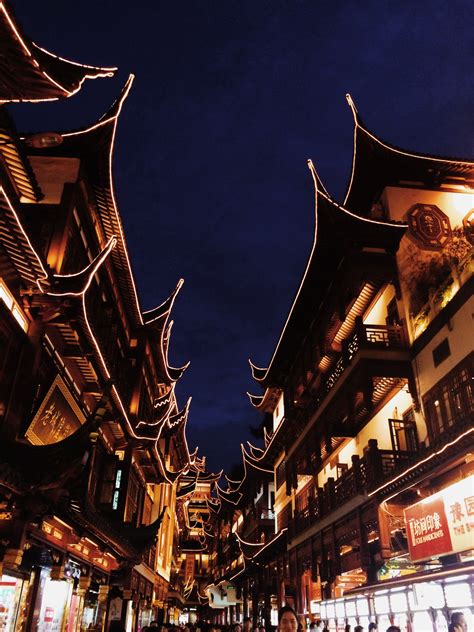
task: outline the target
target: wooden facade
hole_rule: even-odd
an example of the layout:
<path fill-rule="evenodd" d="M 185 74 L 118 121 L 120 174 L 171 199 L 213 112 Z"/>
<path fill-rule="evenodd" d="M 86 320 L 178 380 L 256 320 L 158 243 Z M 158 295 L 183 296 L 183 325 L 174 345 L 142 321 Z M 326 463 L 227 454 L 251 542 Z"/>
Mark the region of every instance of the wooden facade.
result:
<path fill-rule="evenodd" d="M 254 466 L 275 472 L 274 527 L 259 546 L 242 545 L 235 558 L 246 564 L 232 580 L 243 590 L 242 611 L 268 626 L 275 623 L 276 608 L 291 604 L 306 621 L 322 619 L 331 630 L 375 621 L 381 629 L 393 623 L 405 630 L 445 627 L 454 608 L 472 617 L 473 598 L 465 578 L 472 575 L 474 558 L 468 542 L 440 548 L 420 559 L 410 538 L 409 512 L 418 510 L 419 499 L 436 502 L 472 481 L 473 421 L 473 353 L 470 315 L 473 281 L 471 224 L 474 163 L 417 154 L 386 144 L 365 128 L 351 99 L 347 98 L 354 115 L 355 137 L 353 169 L 344 204 L 340 205 L 329 196 L 310 161 L 309 166 L 315 187 L 316 213 L 314 245 L 295 300 L 267 369 L 251 365 L 253 376 L 264 394 L 250 396 L 251 403 L 265 414 L 262 426 L 265 441 L 259 448 L 250 446 Z M 238 535 L 247 532 L 246 509 L 240 503 L 231 518 Z M 423 609 L 421 593 L 428 579 L 447 597 L 428 597 Z M 455 525 L 455 505 L 450 506 L 449 529 L 458 536 L 468 527 Z M 465 598 L 448 597 L 447 577 L 465 593 Z M 429 520 L 425 538 L 441 537 Z M 463 519 L 468 515 L 469 496 L 463 498 Z M 403 610 L 394 604 L 406 600 Z"/>
<path fill-rule="evenodd" d="M 156 618 L 165 619 L 170 603 L 168 596 L 177 530 L 176 493 L 180 478 L 199 462 L 197 455 L 189 452 L 185 433 L 190 402 L 180 409 L 173 389 L 186 367 L 176 368 L 168 366 L 172 307 L 182 281 L 162 306 L 143 313 L 136 290 L 112 178 L 113 143 L 120 113 L 133 82 L 132 76 L 111 108 L 100 120 L 81 130 L 20 135 L 4 107 L 0 106 L 0 563 L 2 599 L 1 629 L 10 631 L 51 629 L 50 625 L 69 630 L 107 630 L 112 621 L 120 620 L 134 630 Z M 39 48 L 23 36 L 7 2 L 0 5 L 2 64 L 0 99 L 3 103 L 47 101 L 74 95 L 86 79 L 112 75 L 115 69 L 89 67 L 64 60 Z"/>

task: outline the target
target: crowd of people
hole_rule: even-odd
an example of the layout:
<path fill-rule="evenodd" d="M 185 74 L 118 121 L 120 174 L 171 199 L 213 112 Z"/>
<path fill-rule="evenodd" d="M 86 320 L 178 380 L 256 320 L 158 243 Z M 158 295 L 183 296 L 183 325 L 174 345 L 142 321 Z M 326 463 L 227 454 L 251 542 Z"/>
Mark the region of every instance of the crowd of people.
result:
<path fill-rule="evenodd" d="M 140 632 L 274 632 L 263 625 L 253 628 L 250 617 L 246 617 L 242 624 L 222 625 L 198 622 L 192 626 L 185 626 L 163 625 L 155 622 L 141 628 Z M 289 606 L 284 606 L 279 610 L 277 632 L 305 632 L 305 627 L 303 627 L 294 609 Z M 448 632 L 469 632 L 463 612 L 452 612 L 451 621 L 448 628 Z M 367 631 L 360 625 L 354 626 L 353 631 L 350 625 L 345 625 L 345 632 L 401 632 L 400 627 L 392 624 L 384 630 L 378 630 L 376 622 L 370 622 Z M 309 624 L 307 632 L 330 632 L 329 628 L 325 626 L 324 622 L 319 620 Z M 109 632 L 125 632 L 123 625 L 114 621 L 109 628 Z"/>

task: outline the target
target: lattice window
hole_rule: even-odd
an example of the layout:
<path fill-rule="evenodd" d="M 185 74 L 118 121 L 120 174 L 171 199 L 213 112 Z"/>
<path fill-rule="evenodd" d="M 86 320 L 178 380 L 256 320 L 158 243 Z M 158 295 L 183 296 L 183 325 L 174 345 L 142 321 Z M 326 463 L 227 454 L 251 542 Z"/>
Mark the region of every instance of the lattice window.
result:
<path fill-rule="evenodd" d="M 474 397 L 472 381 L 474 366 L 474 352 L 462 361 L 427 393 L 423 399 L 424 408 L 430 436 L 432 439 L 437 437 L 457 423 L 469 418 L 474 412 Z"/>

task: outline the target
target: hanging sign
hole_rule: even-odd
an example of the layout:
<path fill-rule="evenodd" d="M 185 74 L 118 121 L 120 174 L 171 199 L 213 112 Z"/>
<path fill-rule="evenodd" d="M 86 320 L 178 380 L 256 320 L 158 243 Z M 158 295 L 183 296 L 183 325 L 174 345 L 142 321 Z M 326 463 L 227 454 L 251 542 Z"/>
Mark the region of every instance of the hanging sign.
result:
<path fill-rule="evenodd" d="M 473 548 L 474 536 L 474 474 L 452 485 L 404 510 L 410 556 L 412 561 L 417 561 L 468 550 Z"/>
<path fill-rule="evenodd" d="M 58 442 L 73 434 L 85 421 L 84 416 L 61 377 L 58 375 L 53 382 L 44 399 L 34 417 L 26 433 L 26 437 L 33 445 L 46 445 Z"/>

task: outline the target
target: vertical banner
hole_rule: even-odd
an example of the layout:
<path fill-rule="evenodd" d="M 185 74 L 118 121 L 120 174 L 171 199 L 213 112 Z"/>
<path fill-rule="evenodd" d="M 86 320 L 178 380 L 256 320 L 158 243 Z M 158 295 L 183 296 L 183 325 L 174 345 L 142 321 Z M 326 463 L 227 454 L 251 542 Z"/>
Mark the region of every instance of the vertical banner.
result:
<path fill-rule="evenodd" d="M 185 561 L 185 584 L 188 585 L 193 581 L 194 577 L 195 558 L 194 554 L 187 553 Z"/>

